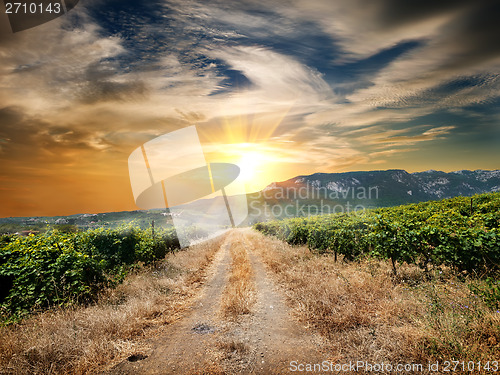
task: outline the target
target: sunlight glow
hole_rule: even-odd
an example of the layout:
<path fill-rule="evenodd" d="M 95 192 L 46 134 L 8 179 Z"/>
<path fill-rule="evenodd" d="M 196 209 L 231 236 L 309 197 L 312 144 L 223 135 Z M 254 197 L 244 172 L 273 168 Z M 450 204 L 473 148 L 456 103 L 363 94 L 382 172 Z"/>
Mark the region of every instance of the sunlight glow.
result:
<path fill-rule="evenodd" d="M 257 151 L 248 151 L 250 152 L 243 153 L 239 160 L 236 164 L 240 167 L 240 178 L 245 184 L 249 185 L 253 185 L 255 181 L 254 181 L 262 171 L 262 167 L 263 167 L 266 161 L 266 157 L 261 153 Z"/>
<path fill-rule="evenodd" d="M 285 168 L 278 168 L 283 161 L 283 154 L 281 144 L 275 140 L 275 132 L 289 112 L 293 104 L 284 105 L 281 111 L 273 113 L 251 113 L 247 103 L 243 102 L 231 109 L 238 114 L 223 116 L 218 122 L 198 127 L 198 133 L 202 142 L 206 159 L 208 163 L 222 162 L 233 163 L 240 167 L 240 178 L 243 182 L 248 193 L 260 190 L 277 179 L 289 178 L 290 170 L 285 175 Z"/>

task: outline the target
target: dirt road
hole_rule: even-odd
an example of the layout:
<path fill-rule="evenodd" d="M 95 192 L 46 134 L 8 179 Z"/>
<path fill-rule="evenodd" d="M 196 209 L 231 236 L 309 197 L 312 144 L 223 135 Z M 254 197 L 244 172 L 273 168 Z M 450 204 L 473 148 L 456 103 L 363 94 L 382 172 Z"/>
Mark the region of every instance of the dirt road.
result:
<path fill-rule="evenodd" d="M 227 236 L 208 272 L 209 276 L 204 288 L 195 302 L 182 319 L 169 327 L 162 336 L 151 343 L 152 350 L 148 353 L 125 360 L 106 373 L 111 374 L 275 374 L 290 373 L 290 362 L 295 361 L 302 363 L 320 363 L 324 356 L 321 352 L 322 346 L 321 339 L 309 332 L 292 317 L 278 288 L 266 270 L 259 256 L 253 251 L 259 244 L 249 229 L 238 229 L 230 232 Z M 242 315 L 235 319 L 228 319 L 221 311 L 221 300 L 232 268 L 230 249 L 236 241 L 244 246 L 248 254 L 253 272 L 255 291 L 255 302 L 251 309 L 251 313 Z"/>

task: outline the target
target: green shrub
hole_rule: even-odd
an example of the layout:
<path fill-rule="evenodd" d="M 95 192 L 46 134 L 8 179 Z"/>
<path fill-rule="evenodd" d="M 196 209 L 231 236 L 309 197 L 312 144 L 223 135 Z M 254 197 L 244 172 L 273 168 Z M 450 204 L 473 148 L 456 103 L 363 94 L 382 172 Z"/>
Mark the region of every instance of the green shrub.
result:
<path fill-rule="evenodd" d="M 131 226 L 118 229 L 97 229 L 84 232 L 67 232 L 53 231 L 38 235 L 20 236 L 1 236 L 0 241 L 0 282 L 2 286 L 0 293 L 0 315 L 8 319 L 22 316 L 34 310 L 51 306 L 90 302 L 96 299 L 100 290 L 123 280 L 128 270 L 138 262 L 148 264 L 164 258 L 166 254 L 179 246 L 173 228 L 159 231 L 153 236 L 151 229 L 143 230 Z"/>

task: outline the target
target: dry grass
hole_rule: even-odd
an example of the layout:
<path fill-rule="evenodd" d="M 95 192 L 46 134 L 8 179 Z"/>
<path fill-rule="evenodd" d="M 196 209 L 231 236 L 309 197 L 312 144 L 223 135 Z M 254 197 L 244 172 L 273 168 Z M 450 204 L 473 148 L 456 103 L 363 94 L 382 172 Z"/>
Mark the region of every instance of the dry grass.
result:
<path fill-rule="evenodd" d="M 17 374 L 84 374 L 117 362 L 131 355 L 148 350 L 144 339 L 158 333 L 161 327 L 176 320 L 189 304 L 204 278 L 204 272 L 222 243 L 222 239 L 217 239 L 168 256 L 161 266 L 154 269 L 144 269 L 133 275 L 128 276 L 123 284 L 103 295 L 95 306 L 53 310 L 31 317 L 16 325 L 0 328 L 0 373 Z"/>
<path fill-rule="evenodd" d="M 228 240 L 230 248 L 231 258 L 231 270 L 228 282 L 222 296 L 221 306 L 221 310 L 224 317 L 232 319 L 236 319 L 240 315 L 251 313 L 251 308 L 255 301 L 255 286 L 253 272 L 245 244 L 245 242 L 240 233 L 232 232 Z"/>
<path fill-rule="evenodd" d="M 359 263 L 334 262 L 333 257 L 312 254 L 306 247 L 291 247 L 279 241 L 254 232 L 252 242 L 260 244 L 255 249 L 285 287 L 288 299 L 298 318 L 328 338 L 332 346 L 332 361 L 369 361 L 373 363 L 423 363 L 437 360 L 490 361 L 497 360 L 500 353 L 500 315 L 489 310 L 479 299 L 472 296 L 465 283 L 449 275 L 428 281 L 417 267 L 406 265 L 400 266 L 398 280 L 394 279 L 389 263 L 375 260 L 365 260 Z"/>
<path fill-rule="evenodd" d="M 217 343 L 217 347 L 229 355 L 232 353 L 237 353 L 241 355 L 245 355 L 249 352 L 249 348 L 247 344 L 233 340 L 229 340 L 227 341 L 219 342 Z"/>

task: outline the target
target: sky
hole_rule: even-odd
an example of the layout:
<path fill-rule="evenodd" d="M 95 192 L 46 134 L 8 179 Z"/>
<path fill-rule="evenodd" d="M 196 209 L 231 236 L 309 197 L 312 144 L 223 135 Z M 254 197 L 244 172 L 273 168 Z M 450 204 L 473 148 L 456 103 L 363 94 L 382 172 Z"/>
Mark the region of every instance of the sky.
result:
<path fill-rule="evenodd" d="M 207 162 L 231 162 L 241 166 L 247 191 L 256 191 L 271 183 L 304 174 L 366 170 L 404 169 L 410 172 L 429 170 L 500 169 L 500 2 L 484 0 L 399 1 L 395 0 L 161 0 L 157 1 L 81 0 L 75 8 L 62 17 L 30 29 L 13 33 L 2 2 L 0 6 L 0 217 L 64 215 L 137 209 L 131 189 L 127 162 L 130 154 L 148 140 L 191 125 L 196 125 Z"/>

